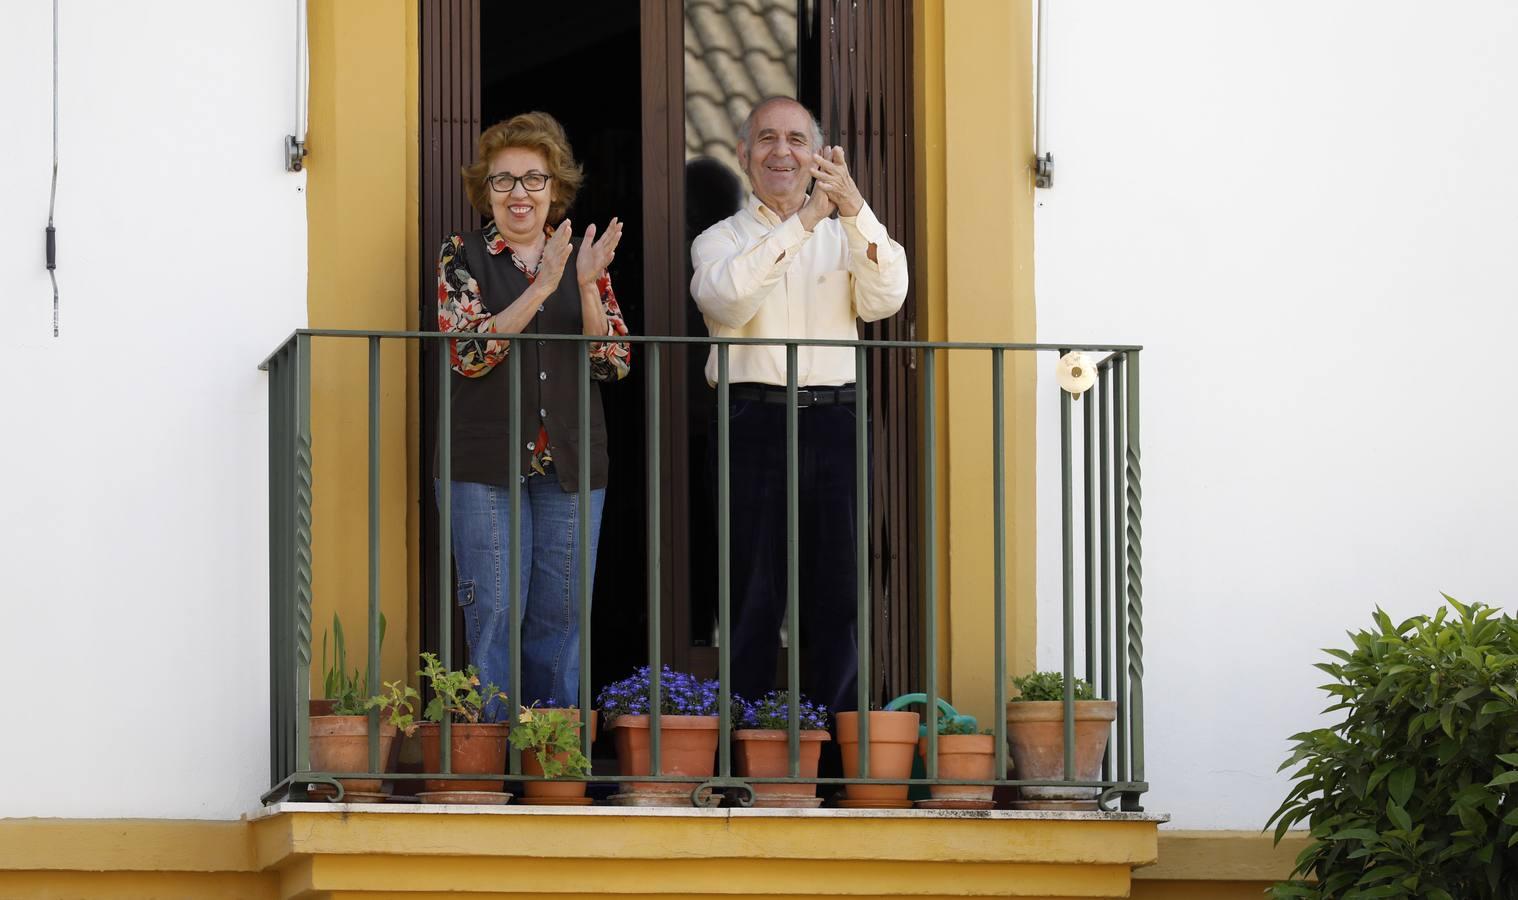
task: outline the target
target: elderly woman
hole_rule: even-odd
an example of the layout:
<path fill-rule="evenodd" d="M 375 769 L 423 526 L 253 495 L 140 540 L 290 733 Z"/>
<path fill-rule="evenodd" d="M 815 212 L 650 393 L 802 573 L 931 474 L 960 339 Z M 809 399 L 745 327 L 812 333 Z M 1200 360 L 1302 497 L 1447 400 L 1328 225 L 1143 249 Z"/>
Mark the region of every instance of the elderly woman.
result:
<path fill-rule="evenodd" d="M 510 685 L 510 577 L 520 579 L 523 695 L 514 702 L 574 705 L 578 701 L 580 555 L 587 552 L 593 572 L 608 473 L 607 441 L 599 383 L 623 378 L 629 369 L 629 345 L 606 340 L 583 343 L 491 339 L 492 334 L 582 334 L 609 338 L 628 334 L 606 272 L 624 228 L 614 217 L 599 237 L 592 223 L 577 242 L 565 214 L 583 180 L 561 125 L 549 114 L 530 111 L 493 126 L 479 136 L 477 161 L 462 171 L 470 202 L 491 220 L 482 229 L 450 236 L 439 251 L 438 272 L 438 330 L 469 335 L 450 342 L 452 370 L 451 525 L 459 604 L 463 612 L 469 654 L 483 684 Z M 510 446 L 508 352 L 521 354 L 520 446 Z M 520 569 L 510 573 L 510 483 L 522 481 Z M 590 546 L 581 546 L 578 499 L 580 460 L 589 454 Z M 582 435 L 578 426 L 579 355 L 590 355 L 590 431 Z M 486 715 L 497 720 L 506 712 L 496 704 Z"/>

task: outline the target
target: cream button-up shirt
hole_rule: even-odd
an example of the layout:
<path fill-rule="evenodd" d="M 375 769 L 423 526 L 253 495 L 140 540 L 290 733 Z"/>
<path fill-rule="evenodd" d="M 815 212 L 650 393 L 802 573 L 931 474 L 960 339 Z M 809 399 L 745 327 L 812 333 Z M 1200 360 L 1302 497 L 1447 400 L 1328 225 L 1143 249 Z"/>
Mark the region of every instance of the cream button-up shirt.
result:
<path fill-rule="evenodd" d="M 712 337 L 858 339 L 857 320 L 875 321 L 899 312 L 907 293 L 908 275 L 904 249 L 894 242 L 866 204 L 856 216 L 822 220 L 808 233 L 795 214 L 783 220 L 752 195 L 744 209 L 704 231 L 693 243 L 691 253 L 694 272 L 690 289 Z M 797 382 L 799 386 L 834 386 L 854 382 L 855 361 L 852 347 L 799 347 Z M 755 382 L 783 386 L 787 383 L 785 346 L 733 346 L 729 352 L 729 382 Z M 704 374 L 711 385 L 717 382 L 717 349 L 712 347 Z M 870 260 L 867 250 L 871 243 L 876 244 L 876 260 Z"/>

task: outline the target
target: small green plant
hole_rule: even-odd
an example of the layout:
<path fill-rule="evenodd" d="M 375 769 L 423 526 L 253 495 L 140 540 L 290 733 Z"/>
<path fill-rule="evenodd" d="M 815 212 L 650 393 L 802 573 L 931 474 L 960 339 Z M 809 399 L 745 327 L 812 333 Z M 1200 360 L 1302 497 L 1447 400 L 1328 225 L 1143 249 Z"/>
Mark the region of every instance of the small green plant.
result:
<path fill-rule="evenodd" d="M 455 723 L 474 724 L 479 722 L 486 704 L 493 699 L 508 701 L 507 695 L 494 684 L 486 685 L 482 692 L 477 668 L 472 665 L 463 670 L 447 670 L 435 654 L 425 652 L 421 654 L 423 666 L 417 675 L 428 680 L 434 696 L 423 712 L 425 720 L 441 724 L 445 716 L 451 715 Z"/>
<path fill-rule="evenodd" d="M 340 617 L 334 612 L 330 633 L 324 631 L 322 643 L 323 695 L 325 699 L 334 701 L 332 715 L 363 715 L 369 707 L 367 694 L 368 672 L 354 669 L 350 675 L 347 668 L 346 641 Z M 382 647 L 386 628 L 385 616 L 381 614 L 378 621 L 379 642 Z M 334 652 L 332 664 L 328 664 L 329 634 Z"/>
<path fill-rule="evenodd" d="M 1298 857 L 1292 879 L 1272 887 L 1274 898 L 1428 898 L 1432 900 L 1494 900 L 1512 897 L 1518 870 L 1518 670 L 1518 619 L 1484 605 L 1464 605 L 1445 595 L 1450 606 L 1396 624 L 1378 608 L 1373 629 L 1350 633 L 1353 649 L 1325 649 L 1334 661 L 1315 664 L 1335 680 L 1321 688 L 1335 700 L 1325 713 L 1344 713 L 1337 725 L 1294 734 L 1295 748 L 1281 769 L 1299 766 L 1292 776 L 1296 783 L 1272 818 L 1277 843 L 1293 825 L 1308 824 L 1312 841 Z"/>
<path fill-rule="evenodd" d="M 380 711 L 382 723 L 394 726 L 408 736 L 414 733 L 417 726 L 415 719 L 415 709 L 420 699 L 416 690 L 400 681 L 384 682 L 381 693 L 368 699 L 365 709 L 376 709 Z"/>
<path fill-rule="evenodd" d="M 591 764 L 581 750 L 579 720 L 574 714 L 564 708 L 540 708 L 535 707 L 521 709 L 518 720 L 509 733 L 509 739 L 513 747 L 523 752 L 533 752 L 546 777 L 552 779 L 566 776 L 585 777 L 591 773 Z"/>
<path fill-rule="evenodd" d="M 1013 686 L 1020 692 L 1012 701 L 1063 701 L 1065 696 L 1065 687 L 1063 674 L 1059 672 L 1043 671 L 1012 678 Z M 1089 700 L 1095 698 L 1092 686 L 1084 679 L 1074 678 L 1074 700 Z"/>
<path fill-rule="evenodd" d="M 988 730 L 982 732 L 977 730 L 977 724 L 973 716 L 940 716 L 937 723 L 937 731 L 940 736 L 965 735 L 973 735 L 979 733 L 992 733 Z"/>

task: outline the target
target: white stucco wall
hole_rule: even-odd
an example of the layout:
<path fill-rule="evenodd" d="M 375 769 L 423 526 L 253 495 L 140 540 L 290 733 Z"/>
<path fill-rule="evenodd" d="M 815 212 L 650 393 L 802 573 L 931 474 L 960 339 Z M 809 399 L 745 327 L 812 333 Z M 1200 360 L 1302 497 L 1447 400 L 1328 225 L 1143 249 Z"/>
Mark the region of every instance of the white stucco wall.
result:
<path fill-rule="evenodd" d="M 1172 0 L 1162 3 L 1056 2 L 1051 20 L 1049 138 L 1057 163 L 1056 188 L 1038 194 L 1036 265 L 1039 339 L 1143 343 L 1144 525 L 1149 808 L 1172 813 L 1178 828 L 1259 828 L 1285 795 L 1287 735 L 1324 723 L 1320 647 L 1342 645 L 1379 603 L 1396 617 L 1435 609 L 1440 592 L 1511 608 L 1518 596 L 1512 541 L 1518 497 L 1513 357 L 1502 343 L 1518 326 L 1518 6 L 1504 0 L 1456 3 Z M 1040 662 L 1058 665 L 1059 535 L 1058 409 L 1051 368 L 1045 368 L 1040 406 Z"/>
<path fill-rule="evenodd" d="M 282 143 L 294 120 L 294 3 L 277 0 L 233 4 L 170 0 L 141 3 L 63 0 L 61 27 L 61 156 L 57 208 L 62 336 L 51 337 L 51 288 L 42 262 L 51 155 L 51 3 L 8 3 L 0 41 L 0 119 L 8 124 L 0 176 L 0 393 L 0 471 L 7 473 L 0 503 L 0 662 L 5 674 L 8 713 L 0 750 L 0 816 L 93 816 L 234 817 L 253 807 L 267 783 L 266 381 L 255 365 L 293 328 L 305 325 L 305 178 L 282 170 Z"/>

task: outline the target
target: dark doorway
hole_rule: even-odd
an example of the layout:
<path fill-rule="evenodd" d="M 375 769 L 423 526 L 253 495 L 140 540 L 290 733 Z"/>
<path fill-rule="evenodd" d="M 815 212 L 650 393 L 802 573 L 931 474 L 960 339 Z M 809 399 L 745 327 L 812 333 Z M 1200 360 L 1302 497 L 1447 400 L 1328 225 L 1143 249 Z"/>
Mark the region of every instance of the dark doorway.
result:
<path fill-rule="evenodd" d="M 628 225 L 611 271 L 615 294 L 632 334 L 646 334 L 643 292 L 643 263 L 640 94 L 639 5 L 621 0 L 573 0 L 535 7 L 496 2 L 481 3 L 480 37 L 481 117 L 483 128 L 530 109 L 548 112 L 562 123 L 587 178 L 567 216 L 578 238 L 592 222 L 602 231 L 614 215 Z M 623 634 L 643 634 L 645 552 L 642 536 L 645 489 L 641 449 L 644 445 L 644 370 L 635 347 L 631 371 L 623 381 L 601 385 L 610 448 L 610 473 L 594 585 L 591 671 L 593 689 L 644 662 L 645 642 L 619 639 Z"/>
<path fill-rule="evenodd" d="M 426 250 L 420 307 L 421 327 L 435 330 L 435 286 L 432 255 L 448 231 L 477 228 L 483 221 L 462 199 L 458 167 L 471 161 L 479 131 L 520 112 L 541 109 L 563 123 L 586 179 L 568 215 L 577 237 L 593 222 L 602 230 L 614 215 L 627 224 L 611 273 L 615 294 L 632 334 L 645 334 L 642 144 L 640 81 L 639 5 L 621 0 L 572 0 L 529 10 L 516 4 L 475 0 L 447 0 L 424 5 L 422 25 L 423 246 Z M 593 595 L 592 689 L 645 663 L 646 644 L 622 636 L 645 633 L 643 512 L 644 372 L 635 347 L 631 372 L 622 382 L 601 385 L 611 452 L 609 480 Z M 422 648 L 438 647 L 439 569 L 449 559 L 438 551 L 437 508 L 430 486 L 438 404 L 436 357 L 425 353 L 422 366 L 423 478 L 430 489 L 422 491 Z M 451 642 L 455 666 L 467 659 L 462 624 L 455 606 Z"/>

